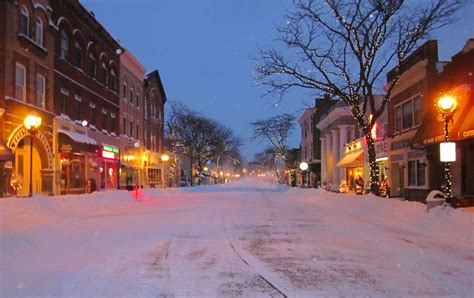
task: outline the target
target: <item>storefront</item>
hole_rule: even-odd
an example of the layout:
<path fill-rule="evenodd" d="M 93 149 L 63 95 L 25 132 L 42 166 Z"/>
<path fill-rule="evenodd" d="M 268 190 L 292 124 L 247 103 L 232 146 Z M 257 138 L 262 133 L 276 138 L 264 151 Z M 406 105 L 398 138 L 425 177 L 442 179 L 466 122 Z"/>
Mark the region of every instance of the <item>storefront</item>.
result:
<path fill-rule="evenodd" d="M 99 150 L 98 167 L 99 165 L 99 185 L 100 189 L 114 188 L 118 188 L 119 163 L 120 157 L 120 151 L 117 147 L 107 144 L 103 144 Z"/>
<path fill-rule="evenodd" d="M 353 191 L 355 184 L 355 180 L 359 178 L 366 180 L 364 176 L 364 153 L 360 139 L 359 139 L 345 145 L 345 153 L 342 159 L 336 163 L 336 167 L 344 169 L 344 178 L 346 182 L 349 191 Z"/>
<path fill-rule="evenodd" d="M 95 140 L 85 135 L 84 131 L 78 130 L 73 131 L 69 126 L 62 125 L 61 127 L 57 129 L 57 140 L 60 171 L 60 194 L 70 194 L 85 193 L 86 191 L 87 182 L 90 179 L 94 180 L 93 185 L 97 178 L 94 174 L 97 169 L 96 163 L 98 148 L 97 144 Z"/>

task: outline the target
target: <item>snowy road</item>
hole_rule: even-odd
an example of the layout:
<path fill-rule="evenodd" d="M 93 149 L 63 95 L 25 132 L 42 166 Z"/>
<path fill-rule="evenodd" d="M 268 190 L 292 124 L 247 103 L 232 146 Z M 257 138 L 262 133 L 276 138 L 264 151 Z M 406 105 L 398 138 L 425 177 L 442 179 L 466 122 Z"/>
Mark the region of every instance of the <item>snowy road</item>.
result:
<path fill-rule="evenodd" d="M 242 181 L 231 185 L 145 191 L 137 203 L 127 192 L 112 191 L 77 197 L 0 200 L 0 297 L 107 297 L 240 296 L 313 297 L 317 296 L 428 297 L 473 297 L 474 291 L 473 214 L 461 211 L 445 209 L 427 213 L 421 204 L 358 196 L 331 194 L 321 190 L 293 189 L 249 181 Z"/>

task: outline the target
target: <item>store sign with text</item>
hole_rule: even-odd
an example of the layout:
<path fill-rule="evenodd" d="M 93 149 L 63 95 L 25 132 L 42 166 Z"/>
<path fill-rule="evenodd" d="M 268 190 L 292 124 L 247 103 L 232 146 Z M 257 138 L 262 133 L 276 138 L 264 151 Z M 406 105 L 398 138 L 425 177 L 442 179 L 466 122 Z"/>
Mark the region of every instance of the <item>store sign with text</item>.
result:
<path fill-rule="evenodd" d="M 119 154 L 120 152 L 118 148 L 116 148 L 108 146 L 102 146 L 101 153 L 101 157 L 109 159 L 119 160 Z"/>

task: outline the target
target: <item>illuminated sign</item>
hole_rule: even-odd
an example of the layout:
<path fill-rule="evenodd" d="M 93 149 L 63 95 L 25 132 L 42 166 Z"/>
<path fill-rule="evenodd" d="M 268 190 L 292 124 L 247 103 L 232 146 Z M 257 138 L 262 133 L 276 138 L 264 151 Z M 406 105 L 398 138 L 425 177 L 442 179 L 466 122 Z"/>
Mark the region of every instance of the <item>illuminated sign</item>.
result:
<path fill-rule="evenodd" d="M 119 153 L 120 152 L 119 149 L 109 146 L 102 146 L 101 155 L 101 157 L 111 159 L 118 159 Z"/>

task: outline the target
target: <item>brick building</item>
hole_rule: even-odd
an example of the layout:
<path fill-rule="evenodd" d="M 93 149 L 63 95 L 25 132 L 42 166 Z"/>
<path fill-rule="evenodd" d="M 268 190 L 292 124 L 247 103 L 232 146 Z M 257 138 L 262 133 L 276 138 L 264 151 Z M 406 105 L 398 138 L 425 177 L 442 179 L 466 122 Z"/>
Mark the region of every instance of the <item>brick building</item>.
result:
<path fill-rule="evenodd" d="M 55 30 L 50 24 L 54 24 L 53 9 L 48 5 L 49 1 L 38 1 L 21 0 L 17 1 L 0 1 L 0 139 L 14 154 L 14 158 L 0 164 L 3 178 L 12 176 L 12 180 L 2 178 L 1 197 L 9 187 L 10 182 L 15 185 L 17 195 L 21 196 L 29 194 L 30 164 L 32 164 L 32 171 L 33 193 L 45 193 L 49 194 L 53 192 L 54 162 L 53 134 L 54 104 L 53 98 L 54 94 L 54 75 L 53 70 L 55 46 Z M 33 141 L 32 163 L 30 159 L 30 137 L 23 125 L 23 121 L 29 113 L 34 113 L 42 118 L 42 126 Z"/>

